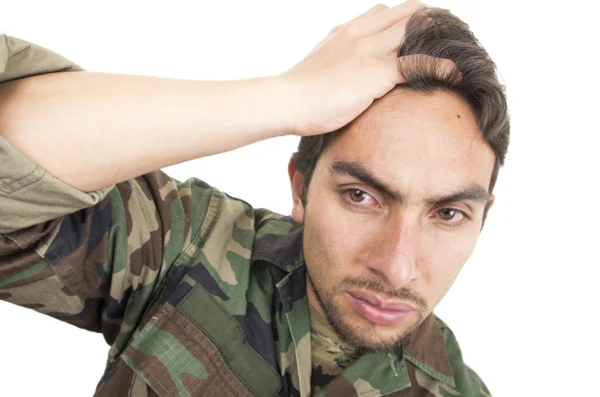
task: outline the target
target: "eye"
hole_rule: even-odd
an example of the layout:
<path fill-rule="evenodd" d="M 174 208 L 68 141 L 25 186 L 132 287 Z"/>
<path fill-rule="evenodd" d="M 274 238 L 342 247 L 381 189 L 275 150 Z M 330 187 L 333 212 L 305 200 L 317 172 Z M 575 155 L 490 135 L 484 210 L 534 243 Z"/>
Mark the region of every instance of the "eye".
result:
<path fill-rule="evenodd" d="M 357 189 L 358 190 L 353 190 L 349 191 L 349 198 L 354 202 L 359 203 L 365 200 L 367 198 L 364 196 L 368 196 L 366 193 L 362 191 Z"/>
<path fill-rule="evenodd" d="M 342 195 L 346 201 L 355 206 L 367 207 L 371 206 L 376 207 L 380 205 L 377 202 L 371 195 L 364 191 L 360 189 L 349 189 L 342 192 Z"/>
<path fill-rule="evenodd" d="M 452 208 L 444 208 L 437 211 L 436 213 L 439 218 L 443 220 L 446 224 L 454 226 L 458 225 L 462 221 L 466 218 L 468 218 L 464 212 L 460 210 Z"/>

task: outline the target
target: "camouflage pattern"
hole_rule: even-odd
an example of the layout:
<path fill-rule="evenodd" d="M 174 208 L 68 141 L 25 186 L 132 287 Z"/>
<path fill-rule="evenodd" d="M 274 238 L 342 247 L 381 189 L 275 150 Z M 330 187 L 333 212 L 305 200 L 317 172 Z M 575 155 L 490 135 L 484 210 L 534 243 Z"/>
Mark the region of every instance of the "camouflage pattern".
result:
<path fill-rule="evenodd" d="M 252 207 L 196 179 L 178 183 L 159 170 L 119 184 L 97 203 L 82 209 L 66 211 L 61 216 L 20 229 L 0 233 L 0 299 L 35 310 L 84 329 L 101 333 L 110 347 L 106 368 L 94 394 L 99 397 L 294 396 L 310 396 L 312 367 L 309 311 L 306 293 L 306 268 L 303 256 L 303 228 L 290 218 Z M 431 314 L 398 352 L 362 354 L 316 393 L 318 397 L 416 396 L 489 396 L 489 392 L 475 373 L 464 364 L 458 344 L 449 328 Z M 12 158 L 0 151 L 0 164 L 11 164 Z M 38 214 L 45 203 L 31 202 L 32 212 Z M 32 183 L 41 196 L 45 185 Z M 11 212 L 10 201 L 4 201 L 3 211 Z M 0 190 L 0 198 L 11 194 Z"/>
<path fill-rule="evenodd" d="M 309 305 L 309 314 L 311 338 L 311 357 L 312 361 L 311 384 L 311 392 L 314 396 L 335 377 L 356 360 L 360 356 L 360 352 L 353 348 L 342 342 L 339 337 L 332 328 L 325 316 L 317 311 L 314 305 Z"/>
<path fill-rule="evenodd" d="M 158 171 L 120 184 L 98 205 L 20 231 L 2 235 L 0 242 L 0 297 L 6 301 L 25 306 L 86 329 L 102 333 L 111 347 L 106 371 L 97 389 L 96 396 L 309 396 L 311 392 L 311 348 L 309 310 L 306 295 L 305 266 L 302 254 L 302 226 L 285 217 L 263 210 L 254 210 L 246 203 L 194 179 L 179 184 Z M 317 396 L 485 396 L 488 392 L 476 375 L 463 364 L 457 343 L 448 328 L 431 315 L 405 345 L 402 352 L 362 355 L 323 387 Z"/>

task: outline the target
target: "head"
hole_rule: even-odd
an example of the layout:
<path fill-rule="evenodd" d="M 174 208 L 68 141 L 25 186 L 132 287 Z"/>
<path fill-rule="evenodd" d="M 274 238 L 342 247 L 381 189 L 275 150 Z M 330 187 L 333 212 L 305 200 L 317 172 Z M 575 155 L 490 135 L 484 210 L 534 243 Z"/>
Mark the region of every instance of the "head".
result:
<path fill-rule="evenodd" d="M 488 211 L 493 203 L 493 189 L 508 146 L 509 124 L 504 89 L 498 80 L 494 64 L 466 25 L 447 11 L 426 8 L 411 18 L 398 56 L 421 54 L 452 60 L 457 67 L 453 73 L 435 73 L 435 65 L 413 63 L 400 69 L 406 81 L 375 102 L 359 117 L 341 130 L 320 136 L 302 138 L 297 152 L 291 158 L 289 170 L 294 200 L 292 215 L 296 221 L 304 223 L 304 254 L 307 264 L 309 302 L 324 313 L 335 330 L 345 341 L 364 350 L 386 350 L 394 347 L 415 329 L 443 298 L 473 250 Z"/>

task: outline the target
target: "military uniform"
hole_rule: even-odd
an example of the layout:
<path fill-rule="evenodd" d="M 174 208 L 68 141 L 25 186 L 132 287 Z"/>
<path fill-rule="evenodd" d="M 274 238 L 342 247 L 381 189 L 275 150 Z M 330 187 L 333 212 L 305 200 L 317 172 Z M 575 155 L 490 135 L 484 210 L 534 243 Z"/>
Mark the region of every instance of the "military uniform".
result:
<path fill-rule="evenodd" d="M 311 396 L 311 335 L 302 244 L 303 226 L 284 216 L 253 207 L 194 178 L 180 184 L 159 170 L 97 192 L 83 193 L 54 178 L 0 137 L 0 299 L 33 309 L 88 330 L 102 333 L 110 348 L 107 366 L 94 395 L 99 396 L 164 397 L 187 396 Z M 318 388 L 317 396 L 415 396 L 489 396 L 488 390 L 476 374 L 464 364 L 458 344 L 448 326 L 431 314 L 411 337 L 396 352 L 363 354 Z M 13 38 L 0 35 L 0 81 L 49 72 L 82 70 L 78 66 L 47 50 Z"/>

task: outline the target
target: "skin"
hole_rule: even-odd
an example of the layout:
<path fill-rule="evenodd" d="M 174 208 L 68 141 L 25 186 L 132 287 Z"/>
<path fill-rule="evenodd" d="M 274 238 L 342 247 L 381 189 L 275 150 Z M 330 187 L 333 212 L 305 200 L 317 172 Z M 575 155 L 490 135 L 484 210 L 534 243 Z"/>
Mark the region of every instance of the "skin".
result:
<path fill-rule="evenodd" d="M 53 73 L 2 82 L 0 75 L 0 136 L 56 178 L 82 191 L 94 191 L 170 165 L 235 149 L 262 140 L 288 134 L 305 136 L 321 134 L 336 130 L 352 121 L 376 100 L 404 81 L 398 66 L 431 59 L 423 54 L 396 58 L 408 20 L 422 5 L 416 1 L 409 1 L 393 7 L 377 5 L 350 21 L 334 28 L 314 50 L 292 68 L 278 75 L 238 81 L 200 81 L 105 73 L 80 72 Z M 449 60 L 437 60 L 440 64 L 440 72 L 453 65 Z"/>
<path fill-rule="evenodd" d="M 493 203 L 493 197 L 487 193 L 495 159 L 493 151 L 481 136 L 474 113 L 466 103 L 456 95 L 443 91 L 424 93 L 397 87 L 375 103 L 353 122 L 329 141 L 319 157 L 308 191 L 306 208 L 302 203 L 301 192 L 303 176 L 290 162 L 289 170 L 294 200 L 292 215 L 295 220 L 304 223 L 304 252 L 309 276 L 307 282 L 309 303 L 327 317 L 333 328 L 347 343 L 368 351 L 386 350 L 395 346 L 428 316 L 448 291 L 474 248 L 482 226 L 485 205 Z M 412 309 L 396 323 L 389 325 L 375 324 L 359 314 L 351 303 L 353 293 L 371 290 L 381 301 L 408 304 Z M 359 169 L 376 179 L 383 187 L 352 171 L 343 171 Z M 448 198 L 460 192 L 462 197 Z"/>

